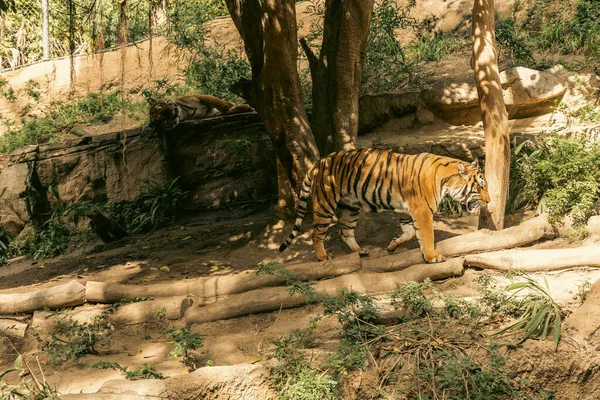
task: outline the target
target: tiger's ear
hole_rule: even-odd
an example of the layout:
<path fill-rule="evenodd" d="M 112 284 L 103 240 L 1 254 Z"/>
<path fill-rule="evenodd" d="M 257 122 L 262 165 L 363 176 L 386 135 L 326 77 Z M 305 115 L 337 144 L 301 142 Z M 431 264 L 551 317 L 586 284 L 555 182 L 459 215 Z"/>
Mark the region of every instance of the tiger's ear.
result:
<path fill-rule="evenodd" d="M 458 172 L 461 177 L 467 179 L 468 177 L 468 175 L 465 164 L 464 164 L 461 162 L 459 162 L 458 165 Z"/>
<path fill-rule="evenodd" d="M 471 164 L 473 167 L 478 168 L 479 168 L 479 163 L 478 159 L 475 159 Z"/>
<path fill-rule="evenodd" d="M 151 97 L 147 97 L 147 102 L 151 105 L 155 104 L 156 102 L 156 100 L 155 99 Z"/>

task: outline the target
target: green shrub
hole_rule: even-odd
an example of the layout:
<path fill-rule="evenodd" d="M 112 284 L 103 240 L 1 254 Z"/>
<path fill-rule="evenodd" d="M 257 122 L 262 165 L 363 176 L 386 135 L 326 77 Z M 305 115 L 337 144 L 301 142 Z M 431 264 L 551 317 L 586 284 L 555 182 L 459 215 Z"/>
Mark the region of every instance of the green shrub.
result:
<path fill-rule="evenodd" d="M 544 195 L 549 212 L 551 221 L 556 222 L 561 220 L 567 214 L 576 225 L 584 224 L 593 211 L 594 205 L 600 196 L 600 143 L 589 144 L 585 139 L 567 139 L 554 134 L 535 141 L 529 141 L 523 146 L 529 146 L 529 151 L 517 153 L 515 158 L 510 180 L 515 191 L 520 191 L 524 200 L 536 205 Z"/>
<path fill-rule="evenodd" d="M 432 62 L 442 60 L 449 55 L 461 51 L 469 46 L 468 38 L 449 33 L 436 33 L 434 34 L 421 34 L 419 35 L 416 43 L 410 46 L 409 53 L 412 58 L 418 62 Z"/>
<path fill-rule="evenodd" d="M 177 329 L 171 329 L 167 331 L 167 338 L 173 339 L 174 349 L 168 354 L 172 357 L 183 357 L 182 362 L 192 370 L 196 370 L 196 361 L 194 357 L 190 352 L 199 348 L 203 347 L 203 340 L 204 340 L 200 334 L 192 333 L 189 326 Z"/>
<path fill-rule="evenodd" d="M 391 294 L 392 304 L 398 304 L 414 316 L 418 318 L 434 312 L 433 305 L 429 297 L 425 295 L 424 290 L 431 288 L 433 285 L 431 280 L 427 279 L 421 283 L 412 281 L 402 282 Z"/>
<path fill-rule="evenodd" d="M 239 102 L 239 98 L 229 91 L 229 87 L 243 78 L 249 78 L 251 74 L 249 64 L 234 50 L 227 50 L 223 47 L 215 45 L 214 47 L 205 46 L 200 51 L 197 59 L 192 61 L 186 71 L 186 84 L 191 87 L 196 88 L 197 92 L 213 95 L 222 99 Z"/>
<path fill-rule="evenodd" d="M 410 16 L 410 9 L 413 3 L 406 7 L 400 6 L 393 0 L 377 0 L 375 4 L 371 20 L 369 35 L 367 41 L 365 62 L 360 90 L 361 94 L 375 93 L 399 89 L 409 84 L 420 80 L 421 76 L 417 68 L 418 61 L 407 57 L 405 51 L 395 35 L 395 31 L 400 28 L 416 28 L 417 24 L 415 19 Z"/>
<path fill-rule="evenodd" d="M 106 206 L 108 213 L 125 229 L 131 233 L 137 233 L 146 232 L 155 228 L 162 224 L 170 224 L 180 212 L 184 201 L 189 193 L 181 190 L 178 185 L 178 177 L 167 185 L 161 185 L 155 182 L 147 182 L 145 190 L 130 202 L 113 203 Z"/>
<path fill-rule="evenodd" d="M 502 19 L 496 13 L 496 24 L 495 29 L 496 37 L 496 41 L 498 49 L 499 59 L 507 59 L 511 61 L 511 64 L 517 64 L 522 66 L 530 65 L 534 63 L 533 51 L 530 37 L 525 33 L 516 28 L 516 22 L 514 18 Z"/>
<path fill-rule="evenodd" d="M 278 396 L 280 400 L 333 400 L 338 399 L 339 381 L 328 372 L 327 368 L 320 368 L 304 349 L 308 332 L 305 330 L 294 330 L 290 335 L 272 341 L 275 347 L 272 353 L 266 357 L 270 359 L 274 358 L 278 360 L 278 364 L 271 369 L 271 377 L 274 385 L 278 390 Z"/>
<path fill-rule="evenodd" d="M 158 372 L 154 366 L 150 365 L 145 365 L 141 366 L 138 370 L 130 370 L 116 362 L 112 362 L 98 361 L 98 362 L 89 366 L 88 368 L 93 369 L 109 369 L 118 370 L 122 372 L 127 380 L 161 379 L 165 379 L 162 373 Z"/>
<path fill-rule="evenodd" d="M 97 346 L 108 346 L 110 342 L 107 337 L 114 328 L 111 323 L 106 322 L 103 316 L 94 317 L 91 322 L 85 322 L 81 323 L 69 317 L 61 316 L 59 311 L 50 317 L 57 317 L 57 324 L 53 331 L 48 333 L 48 338 L 44 339 L 38 332 L 33 333 L 41 350 L 49 354 L 53 362 L 58 364 L 71 359 L 75 359 L 79 358 L 85 354 L 99 354 L 97 350 Z"/>

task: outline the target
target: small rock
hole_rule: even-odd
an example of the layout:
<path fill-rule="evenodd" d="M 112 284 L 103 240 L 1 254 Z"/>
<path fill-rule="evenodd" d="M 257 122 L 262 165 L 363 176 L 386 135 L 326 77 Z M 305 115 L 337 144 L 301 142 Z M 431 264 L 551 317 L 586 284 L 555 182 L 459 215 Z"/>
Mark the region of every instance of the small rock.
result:
<path fill-rule="evenodd" d="M 427 109 L 421 109 L 416 112 L 417 119 L 418 121 L 421 126 L 430 125 L 434 123 L 435 118 L 434 113 Z"/>
<path fill-rule="evenodd" d="M 590 217 L 587 223 L 587 229 L 590 234 L 600 234 L 600 215 L 596 215 L 598 216 L 594 216 Z"/>

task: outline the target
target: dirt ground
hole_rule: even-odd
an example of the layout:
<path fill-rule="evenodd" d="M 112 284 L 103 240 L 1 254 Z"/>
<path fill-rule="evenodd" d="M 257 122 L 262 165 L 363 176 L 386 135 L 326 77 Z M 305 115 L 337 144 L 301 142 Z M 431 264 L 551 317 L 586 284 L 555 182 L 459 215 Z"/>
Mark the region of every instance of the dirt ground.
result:
<path fill-rule="evenodd" d="M 108 246 L 94 240 L 64 256 L 40 261 L 20 260 L 0 269 L 0 293 L 17 293 L 56 285 L 74 279 L 84 284 L 87 280 L 139 284 L 183 280 L 203 276 L 234 274 L 252 268 L 262 261 L 280 261 L 286 264 L 303 260 L 315 260 L 308 234 L 310 223 L 306 221 L 302 234 L 294 245 L 284 253 L 279 253 L 277 247 L 287 234 L 290 226 L 272 225 L 272 209 L 267 209 L 231 220 L 213 215 L 184 216 L 173 225 L 146 235 L 133 236 Z M 102 350 L 100 355 L 91 355 L 57 366 L 51 364 L 47 355 L 38 351 L 33 337 L 12 341 L 27 357 L 40 356 L 48 381 L 63 393 L 94 393 L 106 380 L 123 378 L 121 372 L 110 370 L 90 370 L 85 367 L 100 360 L 117 362 L 132 370 L 149 363 L 166 376 L 188 373 L 187 368 L 177 359 L 167 356 L 173 345 L 165 338 L 166 329 L 185 326 L 183 321 L 161 322 L 120 326 L 111 335 L 111 346 Z M 194 325 L 192 331 L 204 335 L 204 347 L 196 352 L 199 365 L 232 365 L 263 360 L 271 350 L 270 340 L 287 335 L 293 329 L 306 328 L 310 319 L 322 311 L 317 307 L 283 310 L 276 312 Z M 370 257 L 377 257 L 386 253 L 385 246 L 398 231 L 397 216 L 391 213 L 364 213 L 357 228 L 357 241 L 372 249 Z M 586 279 L 592 282 L 600 279 L 600 270 L 580 268 L 547 274 L 553 296 L 564 307 L 571 310 L 579 305 L 578 288 Z M 436 283 L 435 290 L 469 300 L 479 295 L 474 281 L 482 271 L 467 270 L 463 276 Z M 436 216 L 435 231 L 437 241 L 476 230 L 476 216 L 463 215 L 459 217 Z M 341 333 L 338 323 L 331 317 L 320 322 L 315 334 L 316 345 L 322 350 L 334 350 Z M 337 229 L 333 229 L 326 247 L 337 257 L 350 252 L 343 243 Z M 3 343 L 0 347 L 0 371 L 8 369 L 15 357 L 13 350 Z M 538 247 L 567 247 L 573 245 L 562 239 L 534 245 Z M 399 248 L 398 253 L 418 246 L 414 240 Z M 510 217 L 510 224 L 517 224 L 529 214 Z M 494 273 L 501 285 L 510 282 L 502 274 Z M 169 266 L 170 272 L 160 271 L 161 266 Z M 87 304 L 77 310 L 94 308 Z M 540 282 L 543 274 L 533 274 Z"/>

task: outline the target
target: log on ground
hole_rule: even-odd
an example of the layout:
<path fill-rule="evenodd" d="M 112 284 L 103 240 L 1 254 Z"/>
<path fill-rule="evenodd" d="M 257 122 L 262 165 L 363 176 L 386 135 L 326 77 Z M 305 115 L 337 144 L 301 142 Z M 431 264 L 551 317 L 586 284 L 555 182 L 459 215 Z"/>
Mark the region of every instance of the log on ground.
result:
<path fill-rule="evenodd" d="M 45 289 L 15 294 L 0 294 L 0 314 L 10 314 L 28 312 L 42 309 L 45 307 L 52 309 L 61 308 L 84 304 L 85 300 L 85 287 L 75 280 L 71 280 L 70 282 Z"/>
<path fill-rule="evenodd" d="M 35 311 L 31 322 L 31 326 L 43 331 L 48 332 L 54 330 L 59 320 L 67 318 L 80 323 L 90 323 L 95 318 L 104 316 L 107 321 L 117 326 L 158 321 L 159 315 L 164 313 L 164 318 L 171 320 L 178 320 L 182 318 L 189 307 L 194 304 L 193 298 L 180 296 L 176 297 L 144 301 L 128 304 L 120 305 L 115 308 L 105 305 L 93 305 L 89 304 L 72 310 L 65 311 L 59 315 L 55 315 L 47 311 Z"/>
<path fill-rule="evenodd" d="M 387 273 L 361 272 L 351 274 L 317 282 L 313 287 L 320 295 L 336 295 L 341 289 L 346 288 L 354 290 L 362 294 L 375 294 L 388 292 L 394 289 L 398 283 L 405 281 L 422 281 L 427 278 L 435 280 L 461 275 L 463 270 L 463 258 L 455 258 L 442 263 L 414 265 L 401 271 Z M 297 294 L 292 297 L 285 288 L 281 287 L 265 288 L 238 294 L 204 306 L 195 306 L 188 309 L 185 316 L 185 320 L 188 324 L 209 322 L 219 320 L 233 318 L 257 313 L 275 311 L 281 308 L 288 308 L 300 306 L 306 304 L 308 300 L 306 296 Z"/>
<path fill-rule="evenodd" d="M 488 251 L 505 249 L 525 245 L 546 238 L 552 238 L 555 234 L 554 230 L 548 221 L 546 215 L 540 215 L 515 226 L 498 231 L 492 231 L 484 229 L 447 239 L 436 244 L 436 250 L 445 256 L 449 257 L 467 254 L 477 251 Z M 363 258 L 363 270 L 383 272 L 398 270 L 424 261 L 420 249 L 414 249 L 378 258 Z"/>
<path fill-rule="evenodd" d="M 581 266 L 600 267 L 600 246 L 580 246 L 580 247 L 561 249 L 517 249 L 502 251 L 469 255 L 465 257 L 465 265 L 502 271 L 511 271 L 518 270 L 526 272 L 546 271 L 557 270 Z"/>
<path fill-rule="evenodd" d="M 110 303 L 117 302 L 122 299 L 151 296 L 155 298 L 177 296 L 190 296 L 202 303 L 216 300 L 217 298 L 269 286 L 275 286 L 283 284 L 284 280 L 276 276 L 262 275 L 258 277 L 254 271 L 250 270 L 237 274 L 187 280 L 181 282 L 163 283 L 147 285 L 132 285 L 91 281 L 86 282 L 86 298 L 88 302 Z M 357 253 L 353 253 L 346 256 L 322 262 L 315 262 L 284 265 L 285 268 L 299 279 L 306 280 L 319 280 L 355 272 L 361 269 L 361 259 Z"/>
<path fill-rule="evenodd" d="M 0 318 L 0 336 L 21 337 L 25 337 L 26 331 L 28 327 L 27 323 L 8 318 Z"/>

